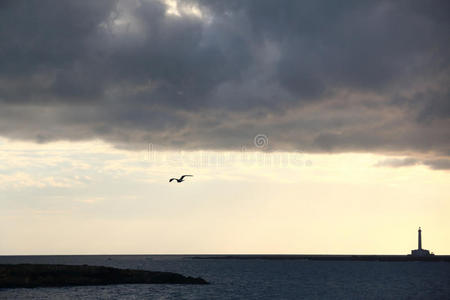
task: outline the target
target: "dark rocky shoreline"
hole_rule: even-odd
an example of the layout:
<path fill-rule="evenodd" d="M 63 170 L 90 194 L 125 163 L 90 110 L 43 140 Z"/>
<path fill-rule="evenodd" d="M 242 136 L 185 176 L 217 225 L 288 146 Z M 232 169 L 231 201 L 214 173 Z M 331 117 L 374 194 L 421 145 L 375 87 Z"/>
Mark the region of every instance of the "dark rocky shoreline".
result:
<path fill-rule="evenodd" d="M 0 264 L 0 288 L 22 288 L 45 287 L 77 286 L 88 285 L 134 284 L 208 284 L 208 282 L 199 277 L 195 278 L 186 276 L 176 273 L 112 268 L 110 267 L 82 265 L 64 265 L 42 264 Z"/>

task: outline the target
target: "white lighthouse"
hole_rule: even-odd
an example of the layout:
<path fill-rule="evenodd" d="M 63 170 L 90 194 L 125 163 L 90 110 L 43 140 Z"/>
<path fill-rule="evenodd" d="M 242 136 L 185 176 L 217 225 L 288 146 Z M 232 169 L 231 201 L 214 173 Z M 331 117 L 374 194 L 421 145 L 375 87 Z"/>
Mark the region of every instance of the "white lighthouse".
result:
<path fill-rule="evenodd" d="M 430 256 L 435 255 L 429 252 L 431 251 L 424 249 L 422 249 L 422 242 L 421 229 L 419 226 L 418 233 L 418 249 L 412 250 L 411 251 L 411 255 L 414 256 Z"/>

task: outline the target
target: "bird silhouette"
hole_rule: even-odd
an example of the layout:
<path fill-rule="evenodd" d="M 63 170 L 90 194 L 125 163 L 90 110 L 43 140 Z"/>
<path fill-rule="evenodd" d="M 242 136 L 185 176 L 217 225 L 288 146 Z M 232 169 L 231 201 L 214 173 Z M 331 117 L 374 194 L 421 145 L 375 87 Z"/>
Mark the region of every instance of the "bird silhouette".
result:
<path fill-rule="evenodd" d="M 175 180 L 179 183 L 183 182 L 185 177 L 193 177 L 193 175 L 182 175 L 179 179 L 177 178 L 172 178 L 168 181 L 171 182 L 174 180 Z"/>

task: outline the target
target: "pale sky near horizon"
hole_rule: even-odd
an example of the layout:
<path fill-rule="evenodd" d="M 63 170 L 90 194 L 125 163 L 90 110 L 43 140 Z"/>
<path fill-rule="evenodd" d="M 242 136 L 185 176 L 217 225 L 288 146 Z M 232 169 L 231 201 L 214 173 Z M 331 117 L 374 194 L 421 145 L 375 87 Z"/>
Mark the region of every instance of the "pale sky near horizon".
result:
<path fill-rule="evenodd" d="M 101 141 L 38 144 L 0 139 L 0 237 L 0 255 L 29 254 L 97 254 L 270 253 L 406 254 L 417 247 L 417 226 L 423 226 L 423 247 L 439 254 L 450 254 L 449 188 L 450 174 L 446 171 L 432 170 L 421 165 L 395 168 L 378 165 L 387 158 L 381 155 L 358 153 L 336 154 L 316 154 L 270 153 L 247 151 L 245 159 L 241 151 L 231 152 L 155 152 L 118 150 Z M 167 182 L 168 178 L 191 172 L 193 176 L 181 184 Z"/>
<path fill-rule="evenodd" d="M 423 247 L 439 254 L 450 254 L 450 19 L 450 0 L 359 0 L 355 1 L 313 0 L 0 0 L 0 255 L 26 254 L 311 253 L 407 254 L 417 247 L 417 228 L 423 227 Z M 168 183 L 169 178 L 192 173 L 184 183 Z"/>

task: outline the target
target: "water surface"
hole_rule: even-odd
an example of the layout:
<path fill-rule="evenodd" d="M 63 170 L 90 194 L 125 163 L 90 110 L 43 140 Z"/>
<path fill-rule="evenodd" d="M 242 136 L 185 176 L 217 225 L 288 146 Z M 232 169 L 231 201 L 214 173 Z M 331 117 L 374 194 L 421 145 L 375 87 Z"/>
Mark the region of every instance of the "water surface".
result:
<path fill-rule="evenodd" d="M 210 285 L 149 285 L 137 284 L 121 285 L 23 289 L 0 289 L 0 299 L 178 299 L 450 299 L 450 262 L 391 262 L 369 261 L 331 261 L 240 259 L 196 259 L 186 256 L 127 255 L 119 256 L 87 256 L 0 256 L 0 263 L 40 263 L 100 265 L 113 267 L 175 272 L 190 276 L 202 277 L 211 283 Z"/>

